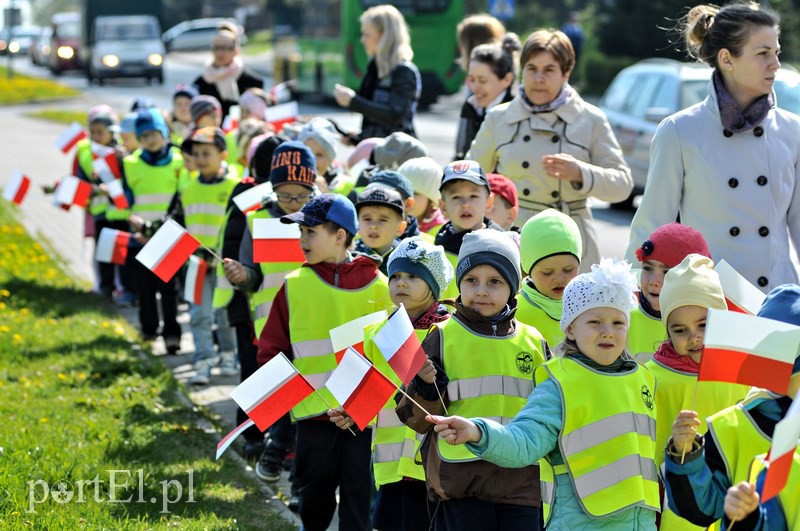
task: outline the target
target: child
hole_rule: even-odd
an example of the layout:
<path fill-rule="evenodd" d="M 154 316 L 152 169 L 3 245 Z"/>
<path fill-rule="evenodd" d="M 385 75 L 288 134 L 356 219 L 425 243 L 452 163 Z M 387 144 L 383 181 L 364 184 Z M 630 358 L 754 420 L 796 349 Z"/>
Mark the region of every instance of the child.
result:
<path fill-rule="evenodd" d="M 408 394 L 429 411 L 438 414 L 446 410 L 453 414 L 490 416 L 505 424 L 523 407 L 532 389 L 534 369 L 545 362 L 547 348 L 542 336 L 533 328 L 518 322 L 513 318 L 521 275 L 519 249 L 509 236 L 498 231 L 483 229 L 465 235 L 455 274 L 461 295 L 455 304 L 457 310 L 449 320 L 432 327 L 422 346 L 436 369 L 435 381 L 417 376 L 408 387 Z M 523 469 L 503 468 L 475 457 L 465 449 L 447 445 L 433 437 L 426 437 L 421 449 L 430 499 L 439 501 L 435 522 L 437 530 L 479 529 L 483 530 L 538 529 L 540 497 L 537 466 L 529 466 Z M 404 423 L 419 433 L 429 433 L 432 425 L 424 420 L 424 412 L 404 397 L 398 402 L 397 415 Z"/>
<path fill-rule="evenodd" d="M 439 189 L 441 185 L 443 169 L 435 160 L 429 157 L 419 157 L 405 162 L 398 168 L 397 172 L 404 176 L 412 185 L 414 193 L 414 206 L 409 211 L 409 215 L 414 217 L 418 220 L 420 232 L 435 236 L 441 228 L 447 221 L 439 208 L 441 196 Z"/>
<path fill-rule="evenodd" d="M 264 132 L 265 112 L 267 105 L 267 96 L 262 88 L 250 88 L 243 93 L 239 99 L 240 116 L 238 126 L 232 128 L 225 133 L 227 154 L 226 160 L 229 165 L 236 167 L 239 175 L 243 175 L 244 163 L 244 157 L 247 151 L 246 145 L 248 138 L 243 139 L 243 134 L 250 138 Z M 255 132 L 255 124 L 258 124 L 259 133 Z M 245 123 L 249 122 L 249 128 Z"/>
<path fill-rule="evenodd" d="M 697 432 L 701 422 L 696 411 L 681 411 L 672 426 L 672 437 L 667 443 L 665 461 L 665 480 L 670 507 L 675 513 L 698 526 L 708 527 L 721 518 L 722 529 L 729 529 L 731 520 L 736 519 L 734 529 L 770 530 L 797 530 L 800 523 L 798 512 L 798 454 L 795 450 L 793 468 L 787 485 L 776 498 L 759 506 L 759 493 L 754 486 L 762 489 L 764 478 L 763 464 L 758 458 L 770 450 L 775 425 L 785 417 L 800 388 L 800 355 L 795 360 L 789 387 L 786 396 L 753 387 L 743 402 L 715 413 L 707 419 L 708 431 L 701 437 Z M 773 289 L 763 303 L 758 316 L 800 326 L 800 285 L 786 284 Z M 682 463 L 683 449 L 688 447 Z"/>
<path fill-rule="evenodd" d="M 372 443 L 373 461 L 373 474 L 378 491 L 373 513 L 372 527 L 380 531 L 426 530 L 431 527 L 431 516 L 435 511 L 435 506 L 427 500 L 424 469 L 416 460 L 422 436 L 404 426 L 395 413 L 395 401 L 391 399 L 376 418 Z M 423 340 L 429 328 L 450 318 L 447 309 L 437 299 L 453 277 L 452 267 L 446 259 L 443 248 L 434 245 L 419 237 L 413 237 L 403 241 L 389 257 L 389 289 L 392 302 L 398 306 L 402 303 L 411 320 L 419 339 Z M 397 386 L 401 383 L 372 340 L 386 322 L 365 328 L 365 354 L 383 374 L 387 375 Z M 343 429 L 352 426 L 352 420 L 340 409 L 328 411 L 333 422 Z M 427 360 L 419 374 L 425 383 L 434 384 L 436 372 L 431 361 Z"/>
<path fill-rule="evenodd" d="M 327 183 L 330 184 L 336 175 L 333 171 L 333 164 L 336 154 L 337 133 L 332 123 L 323 118 L 315 117 L 304 126 L 299 132 L 298 139 L 306 145 L 311 150 L 315 157 L 317 164 L 316 171 L 318 175 L 324 177 Z"/>
<path fill-rule="evenodd" d="M 660 505 L 654 440 L 655 434 L 656 408 L 653 399 L 655 380 L 649 372 L 630 359 L 625 350 L 628 315 L 634 305 L 635 282 L 628 263 L 603 259 L 600 264 L 592 266 L 592 272 L 576 276 L 566 287 L 561 327 L 567 337 L 556 349 L 557 356 L 535 371 L 536 386 L 523 410 L 505 427 L 491 419 L 477 419 L 428 417 L 435 425 L 441 446 L 468 444 L 464 450 L 480 458 L 504 467 L 517 467 L 531 465 L 541 459 L 542 490 L 545 527 L 550 531 L 585 529 L 622 529 L 655 530 L 655 517 Z"/>
<path fill-rule="evenodd" d="M 382 273 L 387 274 L 387 259 L 392 252 L 400 243 L 400 239 L 406 228 L 405 216 L 402 198 L 398 192 L 380 185 L 372 185 L 359 194 L 356 206 L 359 225 L 359 239 L 356 240 L 355 251 L 379 257 L 379 269 Z"/>
<path fill-rule="evenodd" d="M 190 106 L 191 118 L 195 128 L 208 127 L 220 127 L 222 123 L 222 108 L 220 103 L 215 97 L 206 95 L 199 95 L 192 98 Z"/>
<path fill-rule="evenodd" d="M 492 194 L 495 198 L 492 208 L 487 211 L 487 216 L 507 231 L 520 232 L 519 227 L 513 227 L 517 217 L 519 206 L 518 196 L 516 186 L 513 181 L 500 174 L 491 173 L 486 175 L 489 181 Z"/>
<path fill-rule="evenodd" d="M 173 145 L 180 146 L 184 140 L 188 137 L 191 131 L 193 119 L 192 120 L 191 105 L 192 99 L 198 95 L 197 89 L 190 85 L 178 84 L 173 94 L 173 109 L 170 118 L 169 126 L 171 131 L 171 141 Z"/>
<path fill-rule="evenodd" d="M 352 256 L 348 249 L 357 230 L 356 211 L 351 202 L 340 195 L 323 194 L 306 203 L 300 211 L 280 217 L 283 223 L 299 223 L 301 233 L 300 242 L 306 261 L 303 266 L 288 274 L 274 299 L 267 322 L 259 339 L 258 361 L 261 366 L 282 351 L 291 359 L 299 371 L 316 386 L 326 402 L 314 393 L 291 410 L 297 429 L 295 462 L 296 480 L 300 490 L 299 513 L 305 530 L 326 530 L 336 507 L 336 489 L 340 496 L 339 519 L 341 529 L 369 529 L 370 497 L 370 451 L 371 429 L 357 432 L 356 436 L 340 430 L 328 420 L 326 401 L 334 407 L 339 406 L 332 395 L 323 385 L 337 364 L 329 336 L 330 329 L 368 314 L 390 307 L 387 278 L 378 271 L 374 261 L 364 256 Z"/>
<path fill-rule="evenodd" d="M 216 275 L 213 266 L 215 258 L 207 249 L 219 250 L 220 234 L 224 227 L 226 207 L 238 179 L 229 175 L 225 163 L 225 134 L 218 128 L 204 127 L 193 131 L 190 137 L 184 141 L 182 148 L 191 152 L 198 171 L 198 178 L 190 180 L 186 187 L 174 198 L 171 210 L 178 221 L 182 216 L 186 229 L 203 245 L 194 253 L 210 264 L 204 280 L 201 304 L 190 303 L 190 325 L 195 345 L 193 360 L 195 375 L 188 380 L 191 385 L 206 385 L 210 382 L 211 368 L 215 357 L 212 327 L 216 321 L 216 332 L 220 353 L 220 374 L 226 376 L 238 374 L 234 334 L 229 324 L 226 310 L 213 307 L 213 293 L 216 282 Z"/>
<path fill-rule="evenodd" d="M 137 139 L 135 125 L 137 113 L 131 112 L 124 115 L 120 123 L 120 137 L 121 143 L 127 154 L 131 154 L 138 149 L 140 146 Z"/>
<path fill-rule="evenodd" d="M 487 211 L 492 208 L 494 200 L 486 175 L 476 161 L 463 160 L 450 163 L 445 167 L 440 190 L 442 198 L 439 203 L 441 211 L 449 220 L 439 231 L 435 238 L 435 243 L 444 247 L 450 262 L 455 267 L 463 239 L 468 233 L 481 228 L 489 228 L 502 231 L 502 228 L 486 216 Z M 455 297 L 458 293 L 458 287 L 451 283 L 444 295 L 444 299 Z"/>
<path fill-rule="evenodd" d="M 555 209 L 547 209 L 530 218 L 522 228 L 520 238 L 520 252 L 523 272 L 529 276 L 524 279 L 520 292 L 518 308 L 515 316 L 519 321 L 534 327 L 540 331 L 549 344 L 555 346 L 563 341 L 564 335 L 560 327 L 560 321 L 562 314 L 562 300 L 565 287 L 578 273 L 582 244 L 580 229 L 571 217 Z"/>
<path fill-rule="evenodd" d="M 666 274 L 660 296 L 661 316 L 669 337 L 656 352 L 653 359 L 645 364 L 656 379 L 657 385 L 655 397 L 659 415 L 656 428 L 656 446 L 659 450 L 665 448 L 672 431 L 672 422 L 682 410 L 689 410 L 695 403 L 701 419 L 736 403 L 745 397 L 749 388 L 743 385 L 715 382 L 697 382 L 697 375 L 699 371 L 708 309 L 728 310 L 718 275 L 713 269 L 713 261 L 698 254 L 689 254 L 683 261 Z M 662 512 L 661 527 L 668 530 L 699 529 L 665 508 Z M 708 429 L 703 421 L 697 430 L 701 435 Z M 664 454 L 659 451 L 656 461 L 660 466 L 663 462 Z"/>
<path fill-rule="evenodd" d="M 404 220 L 407 225 L 405 231 L 400 238 L 401 240 L 407 238 L 419 235 L 431 243 L 433 243 L 433 237 L 425 233 L 420 233 L 418 220 L 409 213 L 415 206 L 414 191 L 409 181 L 402 175 L 396 171 L 392 170 L 381 170 L 374 174 L 367 187 L 376 186 L 383 186 L 394 190 L 398 192 L 402 198 L 404 206 Z"/>
<path fill-rule="evenodd" d="M 639 304 L 631 314 L 630 327 L 628 335 L 628 350 L 636 360 L 643 364 L 650 359 L 655 350 L 667 336 L 661 317 L 659 296 L 663 286 L 665 275 L 669 269 L 676 266 L 691 252 L 711 258 L 707 243 L 700 232 L 689 226 L 676 223 L 669 223 L 655 230 L 636 252 L 636 257 L 642 264 L 640 279 L 640 289 L 638 293 Z"/>

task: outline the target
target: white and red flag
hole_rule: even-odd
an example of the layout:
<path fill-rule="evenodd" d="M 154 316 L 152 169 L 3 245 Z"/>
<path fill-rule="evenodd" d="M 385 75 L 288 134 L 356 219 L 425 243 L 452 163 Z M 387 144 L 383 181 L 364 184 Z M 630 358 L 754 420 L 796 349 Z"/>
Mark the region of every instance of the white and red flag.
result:
<path fill-rule="evenodd" d="M 766 295 L 748 281 L 729 264 L 723 259 L 716 264 L 714 269 L 718 273 L 720 281 L 726 300 L 729 310 L 752 315 L 757 314 L 766 296 Z"/>
<path fill-rule="evenodd" d="M 121 265 L 125 264 L 127 258 L 131 233 L 105 227 L 102 229 L 98 238 L 95 255 L 95 259 L 99 262 L 110 263 Z"/>
<path fill-rule="evenodd" d="M 267 107 L 265 111 L 265 115 L 266 121 L 272 125 L 276 132 L 280 132 L 286 124 L 292 123 L 296 121 L 299 115 L 299 109 L 296 101 L 289 102 Z"/>
<path fill-rule="evenodd" d="M 764 388 L 783 394 L 787 392 L 795 358 L 800 347 L 800 327 L 774 320 L 747 315 L 742 313 L 711 309 L 708 313 L 705 335 L 705 342 L 697 381 L 714 381 L 736 383 Z"/>
<path fill-rule="evenodd" d="M 203 289 L 208 267 L 207 261 L 195 255 L 189 256 L 188 264 L 184 286 L 184 300 L 196 305 L 201 305 L 203 297 Z"/>
<path fill-rule="evenodd" d="M 84 128 L 77 122 L 73 122 L 55 141 L 55 145 L 65 154 L 69 153 L 81 139 L 87 138 L 87 134 Z"/>
<path fill-rule="evenodd" d="M 349 322 L 343 324 L 329 331 L 330 336 L 337 363 L 341 360 L 347 348 L 351 347 L 364 356 L 364 330 L 366 326 L 385 321 L 388 314 L 384 309 L 358 318 Z"/>
<path fill-rule="evenodd" d="M 398 388 L 384 375 L 379 371 L 362 355 L 352 348 L 348 348 L 339 364 L 330 376 L 325 385 L 358 427 L 363 430 L 386 404 Z"/>
<path fill-rule="evenodd" d="M 105 183 L 106 189 L 115 207 L 120 210 L 124 210 L 130 207 L 120 179 L 115 179 L 110 182 Z"/>
<path fill-rule="evenodd" d="M 249 212 L 259 210 L 262 206 L 262 202 L 265 197 L 273 194 L 272 184 L 270 182 L 266 182 L 252 187 L 236 195 L 233 199 L 234 204 L 245 214 Z"/>
<path fill-rule="evenodd" d="M 163 224 L 153 236 L 137 254 L 136 259 L 158 276 L 163 282 L 168 282 L 200 245 L 200 242 L 174 220 L 170 219 Z"/>
<path fill-rule="evenodd" d="M 238 105 L 234 105 L 230 107 L 227 115 L 224 120 L 221 128 L 222 128 L 225 133 L 239 128 L 239 124 L 241 117 L 241 107 Z"/>
<path fill-rule="evenodd" d="M 238 426 L 219 441 L 216 452 L 216 460 L 218 460 L 238 436 L 242 434 L 245 430 L 254 425 L 254 421 L 248 418 L 248 419 Z"/>
<path fill-rule="evenodd" d="M 108 182 L 108 177 L 104 178 L 100 171 L 109 172 L 115 178 L 121 178 L 122 174 L 117 156 L 117 152 L 115 148 L 92 142 L 92 152 L 94 157 L 93 162 L 93 168 L 104 182 Z"/>
<path fill-rule="evenodd" d="M 404 385 L 408 385 L 423 366 L 427 358 L 409 317 L 402 303 L 397 311 L 389 318 L 387 324 L 377 332 L 374 338 L 374 342 Z"/>
<path fill-rule="evenodd" d="M 269 94 L 272 99 L 274 103 L 278 104 L 290 101 L 292 99 L 292 95 L 290 87 L 293 82 L 282 82 L 270 88 Z"/>
<path fill-rule="evenodd" d="M 31 180 L 19 170 L 16 169 L 9 182 L 4 189 L 3 194 L 3 198 L 9 201 L 20 205 L 24 199 L 30 187 Z"/>
<path fill-rule="evenodd" d="M 255 263 L 279 263 L 294 262 L 303 263 L 305 259 L 300 244 L 300 230 L 298 224 L 285 224 L 275 218 L 268 219 L 255 219 L 253 223 L 253 259 Z"/>
<path fill-rule="evenodd" d="M 777 495 L 786 486 L 794 461 L 800 462 L 800 449 L 798 449 L 798 439 L 800 439 L 800 401 L 795 397 L 784 419 L 777 423 L 773 432 L 772 443 L 768 458 L 769 464 L 762 493 L 760 502 L 764 503 Z"/>
<path fill-rule="evenodd" d="M 72 205 L 84 208 L 88 205 L 92 190 L 91 184 L 89 182 L 74 176 L 64 176 L 60 181 L 54 193 L 54 204 L 68 211 Z"/>

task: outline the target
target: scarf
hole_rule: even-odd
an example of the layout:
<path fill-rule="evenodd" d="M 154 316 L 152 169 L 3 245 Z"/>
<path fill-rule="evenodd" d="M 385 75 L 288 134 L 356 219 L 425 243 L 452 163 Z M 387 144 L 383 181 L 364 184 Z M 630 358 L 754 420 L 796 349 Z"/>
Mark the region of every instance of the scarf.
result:
<path fill-rule="evenodd" d="M 443 226 L 447 221 L 439 208 L 435 208 L 431 213 L 429 217 L 422 219 L 419 225 L 419 231 L 426 233 L 433 228 L 437 226 Z"/>
<path fill-rule="evenodd" d="M 220 97 L 223 101 L 238 101 L 240 97 L 238 85 L 238 80 L 241 76 L 244 70 L 244 66 L 240 57 L 236 56 L 228 66 L 218 67 L 213 66 L 213 59 L 211 59 L 204 65 L 202 77 L 208 84 L 215 84 L 219 93 Z"/>
<path fill-rule="evenodd" d="M 671 340 L 663 342 L 654 355 L 654 359 L 667 366 L 673 369 L 698 375 L 700 367 L 700 363 L 696 362 L 688 355 L 682 356 L 675 350 Z"/>
<path fill-rule="evenodd" d="M 741 109 L 725 87 L 719 72 L 715 70 L 712 79 L 717 98 L 721 121 L 724 128 L 735 133 L 751 130 L 762 122 L 771 108 L 775 106 L 774 96 L 772 92 L 758 98 L 744 110 Z"/>
<path fill-rule="evenodd" d="M 413 321 L 413 328 L 419 330 L 427 330 L 434 324 L 440 323 L 450 318 L 450 316 L 445 306 L 437 301 L 422 314 L 418 318 Z"/>
<path fill-rule="evenodd" d="M 522 288 L 521 295 L 533 305 L 538 307 L 548 315 L 553 320 L 560 321 L 563 310 L 563 301 L 559 300 L 553 299 L 541 293 L 535 286 L 530 278 L 526 278 Z"/>
<path fill-rule="evenodd" d="M 147 164 L 151 166 L 166 166 L 172 162 L 173 154 L 170 144 L 167 142 L 159 151 L 153 152 L 142 149 L 140 153 L 140 158 Z"/>
<path fill-rule="evenodd" d="M 654 309 L 648 300 L 643 294 L 641 290 L 637 294 L 638 299 L 642 310 L 645 314 L 657 319 L 661 319 L 661 312 Z"/>
<path fill-rule="evenodd" d="M 543 105 L 535 105 L 529 100 L 524 90 L 524 85 L 521 84 L 519 88 L 520 101 L 524 109 L 533 114 L 551 112 L 556 110 L 564 105 L 572 94 L 573 90 L 568 83 L 564 83 L 561 90 L 554 100 Z"/>

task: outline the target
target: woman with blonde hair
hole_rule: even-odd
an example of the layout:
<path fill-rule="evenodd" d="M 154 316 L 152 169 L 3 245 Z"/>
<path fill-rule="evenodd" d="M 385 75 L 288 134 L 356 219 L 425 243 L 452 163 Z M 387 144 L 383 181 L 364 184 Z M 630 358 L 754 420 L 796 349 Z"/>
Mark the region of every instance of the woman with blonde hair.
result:
<path fill-rule="evenodd" d="M 376 137 L 383 138 L 394 132 L 403 132 L 416 137 L 413 122 L 421 92 L 421 79 L 418 69 L 411 61 L 413 57 L 408 29 L 401 13 L 392 5 L 379 5 L 366 10 L 361 17 L 361 42 L 370 61 L 358 92 L 337 83 L 334 92 L 334 97 L 340 106 L 363 115 L 361 134 L 357 134 L 357 140 Z"/>

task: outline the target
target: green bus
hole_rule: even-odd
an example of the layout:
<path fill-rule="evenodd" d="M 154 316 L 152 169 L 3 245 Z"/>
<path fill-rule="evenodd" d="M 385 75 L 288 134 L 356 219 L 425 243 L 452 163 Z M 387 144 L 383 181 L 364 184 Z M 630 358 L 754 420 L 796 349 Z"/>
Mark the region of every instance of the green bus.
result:
<path fill-rule="evenodd" d="M 360 43 L 360 15 L 369 7 L 387 3 L 375 0 L 314 0 L 310 2 L 286 1 L 288 9 L 278 9 L 276 14 L 275 63 L 274 74 L 275 82 L 294 80 L 294 91 L 305 94 L 314 94 L 326 97 L 332 95 L 335 83 L 339 83 L 357 90 L 365 73 L 368 59 Z M 464 0 L 402 0 L 390 3 L 403 13 L 409 28 L 414 55 L 413 60 L 420 72 L 423 84 L 421 106 L 433 103 L 438 96 L 457 92 L 463 84 L 464 75 L 457 62 L 458 50 L 455 33 L 458 24 L 464 16 Z"/>

